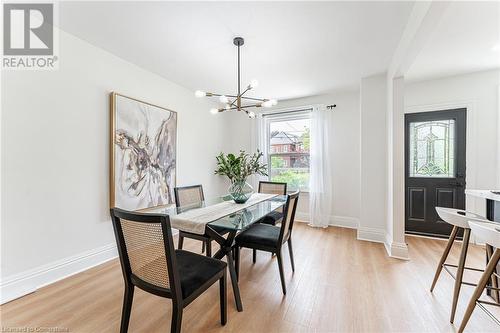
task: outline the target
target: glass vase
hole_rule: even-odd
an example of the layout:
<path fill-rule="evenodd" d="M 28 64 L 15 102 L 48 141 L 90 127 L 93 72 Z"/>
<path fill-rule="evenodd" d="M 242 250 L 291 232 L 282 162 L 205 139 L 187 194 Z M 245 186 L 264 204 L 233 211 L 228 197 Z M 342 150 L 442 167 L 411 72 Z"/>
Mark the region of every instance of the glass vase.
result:
<path fill-rule="evenodd" d="M 254 192 L 252 186 L 245 181 L 236 181 L 231 184 L 231 185 L 228 190 L 228 191 L 232 198 L 235 202 L 241 204 L 246 202 L 251 196 Z"/>

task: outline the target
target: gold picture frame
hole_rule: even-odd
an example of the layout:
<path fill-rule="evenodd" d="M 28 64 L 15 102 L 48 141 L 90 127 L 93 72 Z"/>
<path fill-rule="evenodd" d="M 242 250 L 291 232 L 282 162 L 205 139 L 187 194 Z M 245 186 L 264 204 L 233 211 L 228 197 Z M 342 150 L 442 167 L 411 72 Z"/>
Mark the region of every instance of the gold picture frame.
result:
<path fill-rule="evenodd" d="M 173 189 L 176 185 L 177 131 L 177 112 L 169 109 L 115 92 L 110 92 L 110 125 L 109 146 L 110 156 L 109 179 L 109 204 L 111 208 L 116 207 L 133 211 L 162 206 L 174 203 Z M 117 157 L 121 158 L 118 166 Z M 121 175 L 116 175 L 118 170 Z"/>

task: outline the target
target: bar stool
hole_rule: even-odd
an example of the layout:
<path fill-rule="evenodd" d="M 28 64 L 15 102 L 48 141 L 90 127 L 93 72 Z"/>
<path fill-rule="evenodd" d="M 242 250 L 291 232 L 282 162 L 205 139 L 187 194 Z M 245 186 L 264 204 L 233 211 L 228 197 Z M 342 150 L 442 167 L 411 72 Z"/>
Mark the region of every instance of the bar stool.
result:
<path fill-rule="evenodd" d="M 500 290 L 499 288 L 486 286 L 488 281 L 493 275 L 499 278 L 499 275 L 495 273 L 495 269 L 500 260 L 500 225 L 496 223 L 479 222 L 475 221 L 470 221 L 469 225 L 474 235 L 479 239 L 483 241 L 487 244 L 496 248 L 491 257 L 480 279 L 468 305 L 458 332 L 461 333 L 465 328 L 477 303 L 496 323 L 500 325 L 500 320 L 494 317 L 492 313 L 482 305 L 485 304 L 496 306 L 500 306 L 500 304 L 481 300 L 479 299 L 485 288 L 496 291 Z"/>
<path fill-rule="evenodd" d="M 455 279 L 451 313 L 450 318 L 450 322 L 453 323 L 461 287 L 462 284 L 474 286 L 476 285 L 474 284 L 462 281 L 463 275 L 465 269 L 482 272 L 483 270 L 475 268 L 465 267 L 466 258 L 468 249 L 471 231 L 469 227 L 469 221 L 489 222 L 486 219 L 479 215 L 462 210 L 450 208 L 436 207 L 436 210 L 441 219 L 453 226 L 449 239 L 438 265 L 430 290 L 432 292 L 443 268 Z M 448 264 L 446 260 L 456 237 L 461 228 L 463 231 L 463 240 L 458 265 Z M 453 267 L 458 269 L 455 276 L 447 267 Z"/>

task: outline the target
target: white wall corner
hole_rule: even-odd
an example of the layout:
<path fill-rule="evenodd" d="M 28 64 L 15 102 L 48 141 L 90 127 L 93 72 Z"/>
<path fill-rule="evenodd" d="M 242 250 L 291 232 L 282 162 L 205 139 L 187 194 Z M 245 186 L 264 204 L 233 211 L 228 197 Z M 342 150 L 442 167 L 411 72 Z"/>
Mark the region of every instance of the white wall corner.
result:
<path fill-rule="evenodd" d="M 53 283 L 111 260 L 118 256 L 115 242 L 104 246 L 81 253 L 77 255 L 65 258 L 52 263 L 34 268 L 24 272 L 7 277 L 0 282 L 0 305 L 36 291 L 38 289 Z"/>

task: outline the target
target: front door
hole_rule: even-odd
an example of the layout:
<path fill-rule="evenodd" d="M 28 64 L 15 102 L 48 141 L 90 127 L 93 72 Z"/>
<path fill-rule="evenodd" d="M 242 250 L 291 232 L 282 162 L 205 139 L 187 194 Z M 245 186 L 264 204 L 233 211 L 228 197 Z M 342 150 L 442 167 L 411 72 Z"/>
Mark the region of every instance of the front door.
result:
<path fill-rule="evenodd" d="M 435 209 L 435 206 L 465 209 L 465 199 L 466 143 L 466 108 L 440 111 L 405 114 L 405 121 L 405 224 L 407 233 L 442 237 L 450 235 L 452 226 L 439 219 Z"/>

